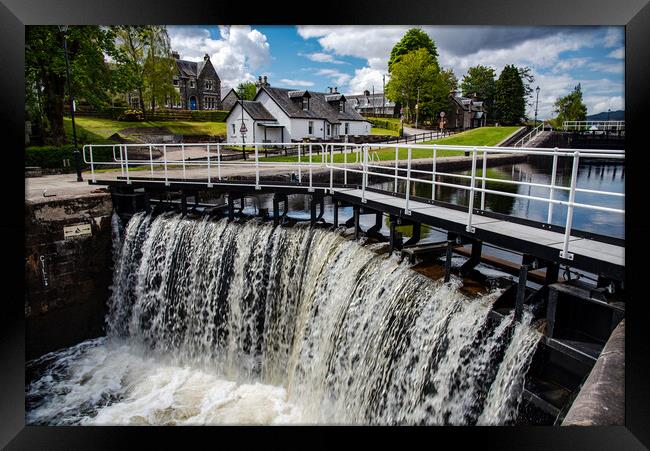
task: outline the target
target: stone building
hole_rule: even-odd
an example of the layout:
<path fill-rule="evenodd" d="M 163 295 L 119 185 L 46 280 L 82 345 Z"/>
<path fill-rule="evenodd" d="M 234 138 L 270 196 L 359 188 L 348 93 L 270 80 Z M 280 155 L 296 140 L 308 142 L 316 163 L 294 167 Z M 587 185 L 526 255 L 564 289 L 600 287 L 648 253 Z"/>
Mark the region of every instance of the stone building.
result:
<path fill-rule="evenodd" d="M 445 127 L 455 129 L 467 129 L 480 127 L 486 125 L 486 114 L 484 102 L 477 100 L 476 94 L 471 97 L 462 97 L 458 91 L 451 91 L 449 97 L 449 106 L 448 108 Z"/>
<path fill-rule="evenodd" d="M 211 62 L 208 54 L 204 55 L 203 61 L 197 62 L 181 60 L 178 52 L 173 51 L 172 56 L 176 60 L 177 72 L 171 81 L 179 95 L 178 99 L 175 103 L 167 102 L 164 108 L 188 110 L 222 110 L 221 81 Z M 134 108 L 140 109 L 140 100 L 136 91 L 126 94 L 127 103 Z"/>

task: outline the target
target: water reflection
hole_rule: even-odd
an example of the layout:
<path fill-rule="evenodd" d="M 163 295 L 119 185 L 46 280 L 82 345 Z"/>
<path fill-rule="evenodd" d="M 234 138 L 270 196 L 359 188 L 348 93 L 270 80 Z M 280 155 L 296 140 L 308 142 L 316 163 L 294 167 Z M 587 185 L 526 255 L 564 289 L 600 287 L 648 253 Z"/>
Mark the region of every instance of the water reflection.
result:
<path fill-rule="evenodd" d="M 624 165 L 595 162 L 584 162 L 579 165 L 577 188 L 624 193 Z M 485 210 L 543 222 L 547 220 L 548 204 L 542 201 L 509 197 L 492 194 L 485 194 Z M 550 161 L 531 158 L 526 162 L 499 166 L 487 169 L 488 178 L 545 184 L 550 184 L 551 178 Z M 624 215 L 581 208 L 574 208 L 573 228 L 581 230 L 620 238 L 624 238 Z M 545 198 L 549 196 L 548 188 L 510 184 L 494 181 L 485 183 L 488 189 Z M 436 186 L 435 200 L 466 206 L 469 204 L 469 191 L 445 186 Z M 620 209 L 624 209 L 624 198 L 577 192 L 576 202 Z M 297 194 L 288 196 L 290 217 L 305 220 L 309 219 L 309 196 Z M 254 198 L 247 198 L 245 213 L 256 214 L 261 207 L 272 211 L 272 195 L 260 195 Z M 568 187 L 570 183 L 571 161 L 561 158 L 557 168 L 556 185 Z M 411 183 L 411 195 L 432 199 L 432 187 L 430 183 Z M 566 221 L 567 206 L 554 205 L 552 224 L 563 226 Z M 424 241 L 444 239 L 444 234 L 423 226 L 421 234 Z M 369 185 L 390 191 L 394 189 L 393 181 L 379 182 L 371 179 Z M 440 176 L 437 181 L 469 185 L 469 179 Z M 353 213 L 351 207 L 341 207 L 339 211 L 339 221 L 342 225 Z M 374 225 L 375 215 L 360 215 L 361 226 L 366 229 Z M 333 223 L 333 205 L 326 197 L 324 219 Z M 569 190 L 556 190 L 553 198 L 568 201 Z M 385 216 L 380 232 L 387 236 L 390 222 Z M 411 226 L 401 226 L 398 230 L 407 237 L 411 236 Z M 481 199 L 480 193 L 475 194 L 474 206 L 480 207 Z M 398 184 L 398 192 L 405 193 L 405 185 L 401 180 Z M 470 175 L 470 170 L 453 172 L 457 174 Z"/>

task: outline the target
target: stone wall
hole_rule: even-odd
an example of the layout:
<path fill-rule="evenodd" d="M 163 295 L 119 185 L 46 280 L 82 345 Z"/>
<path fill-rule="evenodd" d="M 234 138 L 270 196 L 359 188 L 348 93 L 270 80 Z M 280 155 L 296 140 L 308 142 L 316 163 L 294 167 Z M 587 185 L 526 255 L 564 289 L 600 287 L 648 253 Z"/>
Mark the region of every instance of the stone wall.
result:
<path fill-rule="evenodd" d="M 25 282 L 26 358 L 31 359 L 50 351 L 75 344 L 86 339 L 102 335 L 104 317 L 112 276 L 112 250 L 111 227 L 112 203 L 110 193 L 98 192 L 85 195 L 40 200 L 36 202 L 25 202 Z M 64 227 L 84 224 L 87 234 L 64 237 Z M 77 228 L 73 227 L 67 231 L 73 234 Z"/>

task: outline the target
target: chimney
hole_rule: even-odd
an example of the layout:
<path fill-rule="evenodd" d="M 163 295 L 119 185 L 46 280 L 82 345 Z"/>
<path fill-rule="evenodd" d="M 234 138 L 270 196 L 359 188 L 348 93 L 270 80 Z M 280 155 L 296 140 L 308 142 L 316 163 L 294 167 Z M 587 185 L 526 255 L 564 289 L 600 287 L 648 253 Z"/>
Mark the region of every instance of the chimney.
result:
<path fill-rule="evenodd" d="M 264 86 L 270 86 L 267 80 L 267 76 L 265 74 L 263 77 L 263 82 Z"/>
<path fill-rule="evenodd" d="M 333 93 L 338 93 L 337 87 L 334 87 Z"/>
<path fill-rule="evenodd" d="M 205 61 L 207 62 L 210 58 L 208 54 L 206 53 L 204 56 L 204 61 Z"/>
<path fill-rule="evenodd" d="M 180 58 L 180 56 L 178 52 L 174 50 L 171 53 L 173 58 L 179 60 Z"/>
<path fill-rule="evenodd" d="M 328 88 L 330 95 L 333 91 L 333 88 L 332 87 L 328 87 Z"/>

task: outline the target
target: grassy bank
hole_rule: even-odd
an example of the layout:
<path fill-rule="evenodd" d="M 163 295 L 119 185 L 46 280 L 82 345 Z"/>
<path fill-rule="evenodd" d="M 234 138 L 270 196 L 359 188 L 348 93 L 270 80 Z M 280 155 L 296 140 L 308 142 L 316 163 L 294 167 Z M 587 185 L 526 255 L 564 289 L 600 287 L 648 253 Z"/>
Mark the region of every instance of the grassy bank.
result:
<path fill-rule="evenodd" d="M 470 130 L 451 136 L 417 144 L 463 145 L 470 147 L 477 146 L 493 146 L 502 141 L 519 128 L 517 127 L 483 127 L 476 129 Z M 373 150 L 381 161 L 389 161 L 395 159 L 395 152 L 394 148 L 383 148 L 385 149 Z M 432 151 L 429 149 L 412 149 L 412 159 L 425 158 L 432 158 Z M 267 161 L 294 162 L 298 160 L 297 156 L 274 156 L 262 159 Z M 464 151 L 448 150 L 441 149 L 437 151 L 437 157 L 463 155 Z M 407 145 L 400 145 L 398 157 L 400 160 L 407 159 L 408 149 Z M 344 154 L 335 154 L 334 159 L 336 163 L 344 163 Z M 354 162 L 354 156 L 348 155 L 348 162 Z M 320 155 L 314 159 L 320 161 Z M 304 161 L 304 157 L 301 157 L 301 161 Z"/>

